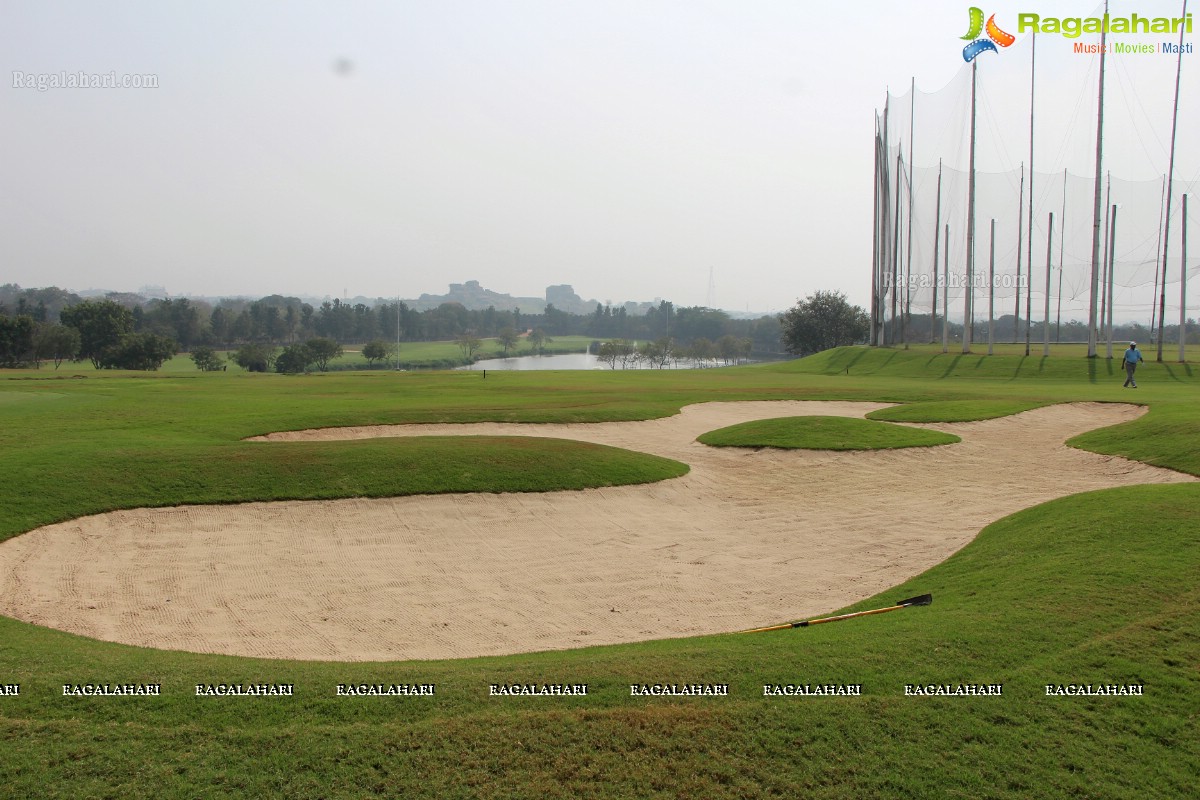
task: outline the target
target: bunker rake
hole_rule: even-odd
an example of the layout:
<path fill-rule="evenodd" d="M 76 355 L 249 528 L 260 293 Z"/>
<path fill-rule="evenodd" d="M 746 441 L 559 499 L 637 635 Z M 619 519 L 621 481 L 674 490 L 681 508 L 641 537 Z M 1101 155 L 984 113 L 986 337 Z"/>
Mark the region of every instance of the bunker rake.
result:
<path fill-rule="evenodd" d="M 926 594 L 899 601 L 894 605 L 882 608 L 802 621 L 798 621 L 742 631 L 740 633 L 754 633 L 804 627 L 825 623 L 845 620 L 858 617 L 889 612 L 914 606 L 926 606 L 932 604 L 932 594 Z"/>

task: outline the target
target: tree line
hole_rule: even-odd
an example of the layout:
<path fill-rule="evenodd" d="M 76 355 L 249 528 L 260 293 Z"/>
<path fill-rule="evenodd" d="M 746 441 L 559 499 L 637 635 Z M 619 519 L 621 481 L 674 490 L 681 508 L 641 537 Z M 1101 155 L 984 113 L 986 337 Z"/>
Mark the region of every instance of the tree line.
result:
<path fill-rule="evenodd" d="M 380 300 L 371 305 L 330 300 L 315 306 L 292 296 L 272 295 L 255 300 L 227 299 L 214 304 L 187 298 L 146 299 L 137 295 L 110 293 L 102 299 L 84 299 L 61 288 L 23 289 L 11 284 L 0 287 L 0 366 L 12 367 L 85 360 L 97 368 L 155 369 L 178 352 L 189 352 L 201 369 L 220 369 L 218 351 L 233 351 L 236 360 L 248 369 L 276 369 L 281 359 L 290 370 L 298 365 L 323 367 L 348 344 L 364 344 L 363 353 L 372 363 L 393 353 L 381 350 L 385 343 L 425 341 L 458 341 L 491 338 L 514 344 L 517 336 L 532 332 L 534 341 L 564 335 L 586 335 L 596 339 L 652 342 L 669 339 L 679 349 L 698 341 L 716 343 L 729 336 L 748 352 L 777 355 L 781 350 L 779 318 L 768 314 L 756 319 L 735 319 L 723 311 L 701 307 L 680 307 L 664 300 L 643 315 L 630 315 L 625 308 L 598 304 L 591 314 L 573 314 L 549 305 L 539 315 L 494 308 L 472 310 L 451 302 L 426 310 L 415 310 L 403 302 Z"/>
<path fill-rule="evenodd" d="M 552 336 L 585 335 L 602 342 L 598 356 L 613 369 L 637 365 L 663 367 L 685 359 L 699 365 L 736 363 L 751 356 L 787 353 L 802 356 L 840 345 L 864 342 L 870 330 L 866 310 L 850 304 L 841 292 L 817 291 L 781 315 L 736 320 L 725 312 L 704 307 L 678 307 L 665 300 L 638 316 L 600 303 L 590 314 L 572 314 L 548 304 L 540 315 L 497 309 L 470 310 L 455 302 L 420 312 L 401 302 L 381 300 L 371 305 L 330 300 L 314 306 L 297 298 L 273 295 L 256 300 L 228 299 L 212 304 L 187 298 L 145 299 L 137 295 L 111 293 L 102 299 L 84 299 L 58 288 L 23 290 L 10 284 L 0 287 L 0 366 L 13 367 L 87 359 L 97 368 L 155 369 L 178 352 L 188 352 L 200 370 L 221 370 L 226 365 L 219 351 L 231 351 L 231 359 L 246 370 L 296 372 L 327 368 L 347 344 L 362 344 L 361 352 L 371 365 L 394 357 L 396 343 L 420 341 L 455 341 L 467 362 L 474 359 L 484 338 L 498 340 L 505 354 L 525 335 L 536 353 Z M 910 329 L 914 333 L 930 321 L 914 317 Z"/>

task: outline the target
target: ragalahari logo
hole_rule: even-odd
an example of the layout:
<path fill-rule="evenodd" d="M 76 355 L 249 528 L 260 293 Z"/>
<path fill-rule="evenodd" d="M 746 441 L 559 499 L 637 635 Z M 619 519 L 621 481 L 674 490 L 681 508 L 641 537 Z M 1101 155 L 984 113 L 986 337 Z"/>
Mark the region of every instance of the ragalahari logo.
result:
<path fill-rule="evenodd" d="M 996 26 L 994 14 L 988 18 L 985 27 L 983 10 L 971 6 L 969 10 L 970 22 L 968 33 L 960 38 L 972 41 L 963 48 L 963 55 L 964 61 L 969 63 L 980 54 L 987 51 L 998 52 L 996 45 L 1007 47 L 1015 42 L 1015 37 Z M 986 30 L 987 38 L 981 38 L 980 34 Z"/>

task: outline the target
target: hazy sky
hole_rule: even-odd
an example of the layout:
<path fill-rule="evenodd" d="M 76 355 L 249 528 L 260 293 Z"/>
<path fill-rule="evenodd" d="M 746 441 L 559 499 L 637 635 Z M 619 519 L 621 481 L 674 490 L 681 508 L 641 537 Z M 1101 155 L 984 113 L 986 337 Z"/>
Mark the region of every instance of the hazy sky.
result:
<path fill-rule="evenodd" d="M 666 298 L 682 305 L 707 304 L 711 269 L 717 306 L 733 310 L 780 310 L 817 289 L 841 289 L 856 303 L 869 303 L 873 118 L 888 88 L 937 90 L 960 72 L 968 2 L 806 2 L 802 0 L 507 0 L 399 2 L 2 2 L 0 35 L 6 85 L 0 93 L 0 283 L 126 290 L 157 283 L 173 294 L 414 296 L 473 279 L 498 292 L 541 297 L 548 283 L 570 283 L 582 297 L 616 301 Z M 157 89 L 38 89 L 13 86 L 15 76 L 64 72 L 155 75 Z M 1031 0 L 1028 11 L 1087 16 L 1094 3 Z M 1177 14 L 1179 2 L 1122 3 L 1149 16 Z"/>

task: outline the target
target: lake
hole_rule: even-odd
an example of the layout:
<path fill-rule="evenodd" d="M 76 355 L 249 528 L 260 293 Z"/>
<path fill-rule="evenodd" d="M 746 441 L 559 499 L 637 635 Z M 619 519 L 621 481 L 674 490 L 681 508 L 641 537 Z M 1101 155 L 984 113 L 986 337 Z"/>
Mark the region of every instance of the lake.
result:
<path fill-rule="evenodd" d="M 609 370 L 608 365 L 600 361 L 596 355 L 585 353 L 551 355 L 530 355 L 505 358 L 481 360 L 469 366 L 458 367 L 457 369 L 477 371 L 488 370 Z M 667 368 L 688 369 L 698 368 L 691 360 L 680 360 L 677 365 Z M 629 365 L 628 369 L 652 369 L 648 365 Z M 719 361 L 709 366 L 720 365 Z M 619 362 L 617 368 L 621 369 Z"/>

